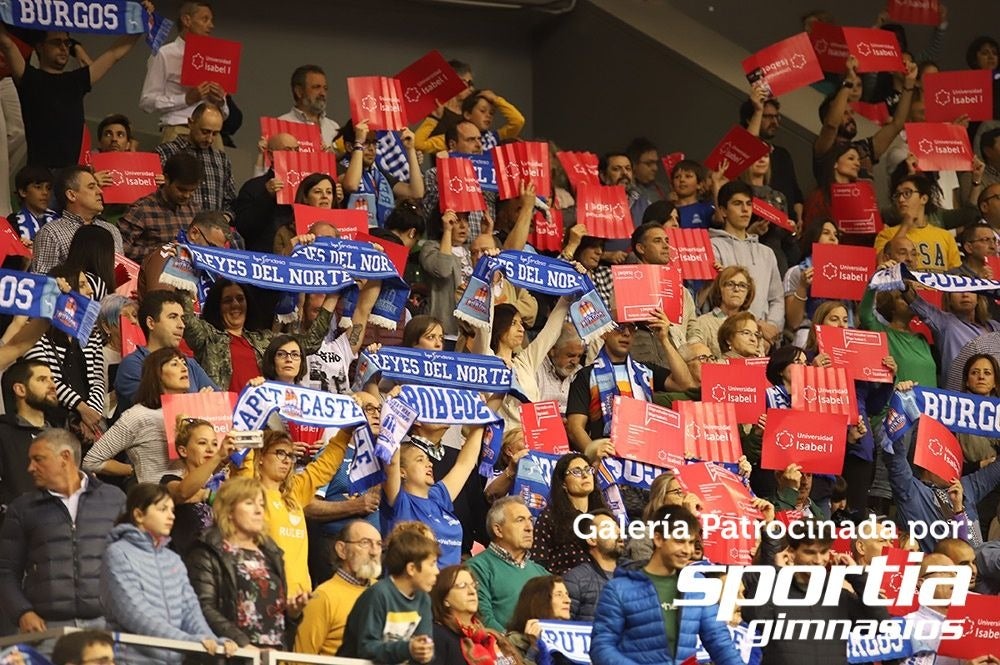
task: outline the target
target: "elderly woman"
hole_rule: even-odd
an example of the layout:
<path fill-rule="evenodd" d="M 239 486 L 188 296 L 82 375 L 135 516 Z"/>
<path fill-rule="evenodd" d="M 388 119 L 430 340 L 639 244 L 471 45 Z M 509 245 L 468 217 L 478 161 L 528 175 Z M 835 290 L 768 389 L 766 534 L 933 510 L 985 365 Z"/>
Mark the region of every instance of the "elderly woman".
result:
<path fill-rule="evenodd" d="M 724 321 L 730 316 L 748 310 L 755 297 L 755 284 L 747 269 L 741 266 L 730 266 L 722 269 L 710 285 L 706 299 L 711 311 L 696 318 L 687 329 L 687 340 L 688 344 L 705 343 L 716 357 L 722 355 L 718 339 L 718 332 Z"/>
<path fill-rule="evenodd" d="M 737 359 L 763 356 L 763 338 L 756 318 L 750 311 L 744 311 L 727 317 L 720 326 L 717 336 L 718 345 L 723 359 Z"/>

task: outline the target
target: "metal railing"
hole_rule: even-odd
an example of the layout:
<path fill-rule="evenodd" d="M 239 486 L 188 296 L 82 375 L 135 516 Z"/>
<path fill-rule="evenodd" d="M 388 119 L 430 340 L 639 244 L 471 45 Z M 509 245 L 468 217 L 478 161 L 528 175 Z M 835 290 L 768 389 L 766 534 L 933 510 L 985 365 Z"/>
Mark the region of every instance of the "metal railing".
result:
<path fill-rule="evenodd" d="M 240 647 L 231 658 L 239 658 L 241 663 L 250 663 L 254 665 L 276 665 L 280 663 L 293 664 L 297 663 L 323 665 L 374 665 L 371 661 L 359 659 L 334 657 L 273 650 L 260 650 Z M 108 631 L 116 644 L 127 644 L 151 647 L 177 651 L 204 654 L 205 650 L 201 642 L 175 640 L 141 635 Z M 0 638 L 0 649 L 19 644 L 30 645 L 57 638 L 81 630 L 74 627 L 62 627 L 41 632 L 25 633 Z M 216 655 L 224 655 L 224 650 L 220 647 L 216 650 Z"/>

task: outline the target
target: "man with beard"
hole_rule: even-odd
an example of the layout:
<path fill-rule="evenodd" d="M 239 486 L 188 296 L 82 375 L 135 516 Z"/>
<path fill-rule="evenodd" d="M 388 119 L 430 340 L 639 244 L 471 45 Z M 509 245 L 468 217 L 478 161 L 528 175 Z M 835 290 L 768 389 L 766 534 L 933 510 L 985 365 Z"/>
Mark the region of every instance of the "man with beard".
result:
<path fill-rule="evenodd" d="M 861 158 L 862 168 L 859 177 L 871 179 L 873 166 L 889 148 L 895 138 L 903 129 L 908 116 L 918 73 L 916 64 L 911 61 L 908 65 L 898 105 L 890 122 L 882 126 L 877 132 L 867 139 L 856 140 L 857 125 L 849 103 L 860 100 L 862 82 L 856 71 L 857 61 L 852 55 L 847 61 L 847 72 L 839 90 L 825 99 L 819 109 L 820 120 L 824 124 L 813 145 L 813 164 L 814 176 L 819 180 L 823 171 L 824 161 L 837 145 L 848 143 L 857 149 Z"/>
<path fill-rule="evenodd" d="M 796 219 L 801 219 L 804 199 L 795 174 L 794 165 L 790 152 L 786 148 L 774 144 L 774 139 L 781 125 L 780 102 L 775 98 L 766 98 L 761 90 L 753 89 L 748 100 L 740 106 L 740 124 L 765 141 L 771 146 L 770 160 L 771 172 L 768 185 L 784 195 L 789 207 L 788 213 Z"/>
<path fill-rule="evenodd" d="M 326 110 L 328 87 L 327 78 L 323 69 L 317 65 L 307 64 L 294 69 L 291 79 L 291 86 L 294 102 L 292 109 L 287 113 L 279 117 L 279 119 L 302 123 L 318 125 L 321 133 L 324 149 L 332 152 L 334 141 L 340 128 L 338 123 L 327 117 Z"/>
<path fill-rule="evenodd" d="M 559 402 L 560 413 L 565 415 L 570 386 L 580 366 L 585 350 L 583 342 L 573 326 L 567 323 L 563 327 L 562 333 L 556 343 L 549 351 L 536 373 L 536 378 L 541 396 L 539 401 L 555 400 Z"/>
<path fill-rule="evenodd" d="M 563 577 L 571 599 L 571 620 L 593 622 L 598 599 L 606 583 L 613 578 L 620 558 L 624 555 L 624 540 L 619 526 L 612 513 L 605 509 L 594 510 L 591 517 L 586 517 L 579 522 L 580 533 L 591 535 L 587 539 L 591 560 L 581 564 L 568 571 Z"/>
<path fill-rule="evenodd" d="M 627 154 L 613 151 L 602 156 L 598 165 L 598 172 L 602 184 L 608 186 L 624 186 L 634 226 L 638 227 L 642 223 L 643 215 L 650 202 L 635 185 L 632 162 Z M 606 263 L 619 264 L 625 261 L 629 246 L 628 240 L 607 240 L 602 261 Z"/>
<path fill-rule="evenodd" d="M 319 586 L 304 609 L 302 619 L 297 631 L 294 648 L 295 652 L 334 656 L 343 641 L 347 618 L 361 593 L 380 577 L 381 571 L 382 539 L 378 530 L 367 521 L 356 520 L 349 523 L 342 529 L 332 548 L 338 562 L 333 577 Z"/>
<path fill-rule="evenodd" d="M 20 360 L 10 367 L 3 375 L 3 393 L 9 401 L 12 396 L 14 405 L 6 404 L 6 414 L 0 417 L 0 470 L 0 525 L 7 505 L 15 498 L 34 489 L 34 483 L 27 471 L 29 463 L 28 450 L 34 438 L 47 426 L 44 410 L 57 406 L 58 401 L 52 373 L 47 364 L 37 360 Z"/>

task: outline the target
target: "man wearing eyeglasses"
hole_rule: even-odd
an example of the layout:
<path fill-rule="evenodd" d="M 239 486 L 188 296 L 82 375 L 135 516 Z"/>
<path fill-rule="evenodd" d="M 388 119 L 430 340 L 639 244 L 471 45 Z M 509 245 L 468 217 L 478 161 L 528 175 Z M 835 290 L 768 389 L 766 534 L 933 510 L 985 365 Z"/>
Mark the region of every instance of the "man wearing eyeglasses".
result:
<path fill-rule="evenodd" d="M 481 155 L 483 151 L 482 134 L 475 124 L 466 120 L 460 120 L 446 131 L 444 136 L 446 150 L 450 153 Z M 487 211 L 473 211 L 468 214 L 469 230 L 469 242 L 480 235 L 487 215 L 491 219 L 495 219 L 497 196 L 496 192 L 482 192 L 487 206 Z M 424 175 L 425 192 L 423 198 L 423 208 L 425 217 L 429 218 L 439 208 L 439 197 L 436 166 L 431 166 Z"/>
<path fill-rule="evenodd" d="M 739 113 L 741 126 L 765 141 L 771 146 L 770 162 L 771 170 L 769 186 L 784 195 L 793 217 L 801 221 L 803 209 L 804 198 L 795 173 L 793 160 L 788 149 L 772 143 L 781 125 L 780 102 L 775 98 L 767 98 L 764 90 L 758 87 L 751 90 L 749 99 L 741 105 Z"/>
<path fill-rule="evenodd" d="M 633 167 L 634 186 L 645 199 L 650 203 L 666 199 L 666 191 L 655 181 L 659 170 L 659 153 L 656 145 L 646 138 L 639 137 L 632 140 L 625 151 L 631 162 Z"/>
<path fill-rule="evenodd" d="M 141 264 L 138 280 L 137 291 L 140 302 L 147 292 L 160 289 L 174 290 L 174 285 L 160 281 L 163 271 L 168 260 L 175 255 L 177 242 L 219 248 L 228 248 L 232 240 L 231 230 L 227 221 L 222 212 L 197 212 L 184 230 L 178 232 L 175 241 L 167 242 L 160 247 L 159 251 L 147 253 Z M 212 279 L 202 270 L 204 280 Z M 211 283 L 205 285 L 207 290 Z"/>

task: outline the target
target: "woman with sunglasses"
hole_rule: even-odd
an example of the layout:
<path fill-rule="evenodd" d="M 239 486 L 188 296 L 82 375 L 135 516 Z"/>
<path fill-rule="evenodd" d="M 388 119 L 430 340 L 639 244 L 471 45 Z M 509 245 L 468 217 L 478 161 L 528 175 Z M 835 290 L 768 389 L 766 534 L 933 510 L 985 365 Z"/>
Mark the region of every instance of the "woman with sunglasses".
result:
<path fill-rule="evenodd" d="M 595 471 L 585 456 L 577 452 L 571 452 L 559 458 L 553 469 L 547 505 L 536 521 L 532 559 L 552 573 L 560 575 L 580 564 L 590 560 L 589 549 L 586 541 L 578 537 L 574 530 L 574 522 L 578 515 L 601 508 L 607 508 L 596 482 Z"/>
<path fill-rule="evenodd" d="M 741 266 L 727 266 L 720 271 L 709 287 L 706 300 L 711 309 L 708 313 L 698 316 L 690 325 L 687 332 L 687 344 L 705 343 L 716 357 L 722 355 L 718 340 L 718 332 L 723 322 L 728 317 L 743 311 L 747 311 L 755 298 L 755 284 L 747 269 Z"/>

